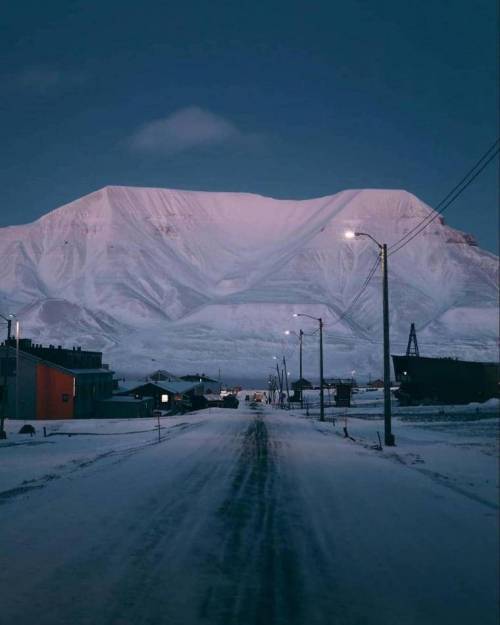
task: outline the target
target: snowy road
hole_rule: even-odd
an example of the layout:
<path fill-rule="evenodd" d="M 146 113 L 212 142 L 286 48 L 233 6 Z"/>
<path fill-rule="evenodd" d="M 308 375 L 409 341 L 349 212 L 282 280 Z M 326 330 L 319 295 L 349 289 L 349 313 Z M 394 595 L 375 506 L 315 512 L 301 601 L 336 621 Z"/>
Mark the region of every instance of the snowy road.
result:
<path fill-rule="evenodd" d="M 263 407 L 254 410 L 243 406 L 239 411 L 223 410 L 195 414 L 161 442 L 106 456 L 42 487 L 6 500 L 0 507 L 0 624 L 5 625 L 172 625 L 377 624 L 392 625 L 497 624 L 498 542 L 497 508 L 446 487 L 417 471 L 413 471 L 363 447 L 344 440 L 316 422 Z"/>

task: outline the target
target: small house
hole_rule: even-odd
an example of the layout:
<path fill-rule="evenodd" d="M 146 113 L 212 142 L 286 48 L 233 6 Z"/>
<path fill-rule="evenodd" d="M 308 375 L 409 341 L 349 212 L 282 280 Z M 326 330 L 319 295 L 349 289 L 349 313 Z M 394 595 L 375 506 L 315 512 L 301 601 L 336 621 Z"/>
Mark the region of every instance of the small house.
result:
<path fill-rule="evenodd" d="M 205 401 L 201 392 L 201 386 L 190 382 L 182 381 L 155 381 L 149 380 L 140 382 L 136 381 L 121 384 L 122 389 L 117 392 L 114 396 L 129 396 L 139 399 L 147 397 L 153 399 L 153 407 L 157 410 L 173 410 L 174 408 L 182 406 L 189 409 L 197 409 L 200 407 L 205 407 Z M 202 402 L 204 406 L 199 406 Z"/>

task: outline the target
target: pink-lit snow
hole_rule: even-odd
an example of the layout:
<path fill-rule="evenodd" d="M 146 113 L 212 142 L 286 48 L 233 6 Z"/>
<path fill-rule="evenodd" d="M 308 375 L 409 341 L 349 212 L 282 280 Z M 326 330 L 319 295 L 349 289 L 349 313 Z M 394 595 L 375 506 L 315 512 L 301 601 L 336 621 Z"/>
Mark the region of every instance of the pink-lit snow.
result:
<path fill-rule="evenodd" d="M 195 192 L 125 187 L 107 187 L 49 213 L 32 224 L 0 229 L 0 307 L 3 312 L 18 312 L 23 334 L 48 343 L 104 350 L 106 360 L 117 370 L 133 374 L 149 370 L 152 357 L 167 368 L 179 372 L 203 371 L 216 376 L 219 368 L 236 376 L 264 378 L 273 355 L 293 346 L 293 336 L 283 345 L 284 329 L 300 329 L 291 314 L 301 312 L 325 318 L 325 375 L 345 375 L 355 368 L 359 375 L 381 375 L 381 290 L 380 269 L 355 307 L 338 323 L 338 318 L 358 292 L 378 253 L 369 239 L 345 240 L 344 233 L 348 228 L 370 232 L 377 240 L 393 244 L 432 210 L 408 192 L 384 190 L 345 191 L 332 196 L 302 201 L 276 200 L 252 194 Z M 423 355 L 448 355 L 479 360 L 494 360 L 497 356 L 498 306 L 497 257 L 470 244 L 470 238 L 436 220 L 418 237 L 389 259 L 392 351 L 399 354 L 404 350 L 410 323 L 415 321 Z M 305 376 L 317 375 L 316 344 L 307 338 L 304 351 Z M 302 321 L 305 331 L 316 329 Z"/>

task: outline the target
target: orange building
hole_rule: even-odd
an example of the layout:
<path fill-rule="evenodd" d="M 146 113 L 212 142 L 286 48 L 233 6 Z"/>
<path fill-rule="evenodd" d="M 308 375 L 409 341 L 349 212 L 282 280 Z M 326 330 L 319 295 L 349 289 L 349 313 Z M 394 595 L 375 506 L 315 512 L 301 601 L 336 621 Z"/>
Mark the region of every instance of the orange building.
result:
<path fill-rule="evenodd" d="M 102 366 L 101 354 L 97 352 L 86 352 L 79 350 L 65 350 L 61 348 L 45 348 L 41 346 L 32 346 L 30 341 L 25 339 L 19 352 L 11 345 L 0 345 L 0 362 L 2 369 L 7 372 L 7 417 L 29 420 L 38 419 L 44 420 L 55 419 L 90 418 L 96 416 L 97 402 L 111 397 L 113 388 L 113 372 Z"/>
<path fill-rule="evenodd" d="M 36 419 L 68 419 L 74 417 L 74 411 L 76 384 L 75 377 L 68 372 L 63 371 L 51 365 L 42 363 L 37 363 L 36 368 Z"/>

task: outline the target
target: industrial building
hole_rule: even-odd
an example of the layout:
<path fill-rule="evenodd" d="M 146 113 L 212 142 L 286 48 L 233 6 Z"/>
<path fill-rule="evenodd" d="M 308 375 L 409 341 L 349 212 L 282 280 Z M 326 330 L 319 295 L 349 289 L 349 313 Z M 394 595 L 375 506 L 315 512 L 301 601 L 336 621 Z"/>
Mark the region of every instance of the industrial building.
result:
<path fill-rule="evenodd" d="M 0 376 L 4 413 L 8 418 L 28 420 L 39 419 L 56 419 L 89 418 L 97 416 L 96 411 L 97 402 L 111 397 L 113 388 L 113 373 L 102 361 L 102 353 L 83 350 L 79 347 L 68 349 L 51 345 L 47 347 L 33 343 L 31 339 L 20 339 L 18 343 L 12 339 L 0 345 Z"/>

